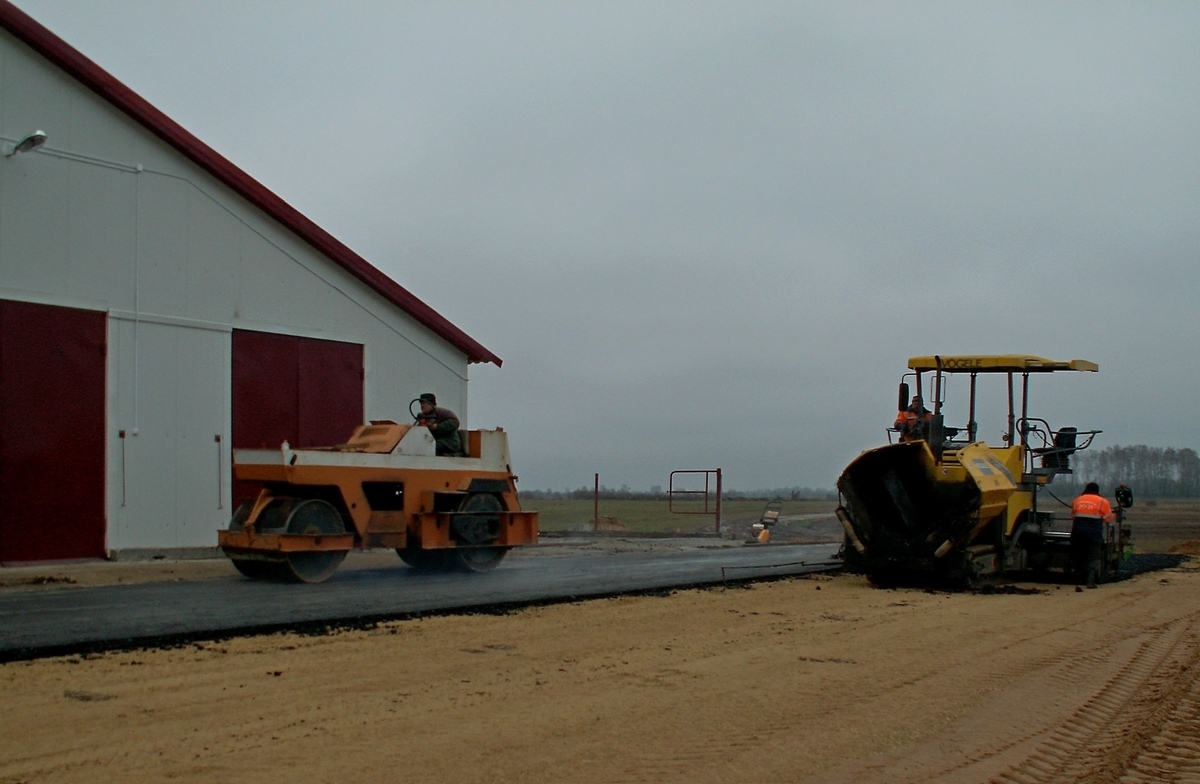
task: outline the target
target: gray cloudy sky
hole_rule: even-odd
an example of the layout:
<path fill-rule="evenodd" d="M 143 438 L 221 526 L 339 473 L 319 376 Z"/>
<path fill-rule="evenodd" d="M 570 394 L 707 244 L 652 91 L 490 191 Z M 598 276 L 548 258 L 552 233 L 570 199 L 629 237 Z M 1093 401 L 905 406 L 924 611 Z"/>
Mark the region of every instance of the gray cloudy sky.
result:
<path fill-rule="evenodd" d="M 1035 379 L 1036 411 L 1053 424 L 1104 429 L 1096 443 L 1200 447 L 1200 316 L 1200 2 L 299 2 L 119 0 L 15 0 L 26 11 L 501 356 L 505 366 L 471 366 L 470 425 L 506 427 L 525 489 L 589 486 L 596 471 L 605 485 L 664 486 L 672 469 L 720 467 L 735 490 L 805 485 L 830 489 L 847 461 L 883 439 L 907 357 L 935 353 L 1027 353 L 1097 361 L 1101 373 Z M 1002 421 L 982 418 L 982 437 L 997 443 Z"/>

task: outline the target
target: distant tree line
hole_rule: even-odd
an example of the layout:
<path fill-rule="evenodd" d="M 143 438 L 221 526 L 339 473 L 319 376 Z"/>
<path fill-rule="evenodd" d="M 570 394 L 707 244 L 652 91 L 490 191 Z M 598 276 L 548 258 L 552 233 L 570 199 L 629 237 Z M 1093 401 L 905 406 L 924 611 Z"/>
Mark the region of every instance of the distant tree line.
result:
<path fill-rule="evenodd" d="M 769 500 L 773 499 L 796 500 L 836 500 L 836 493 L 831 491 L 797 486 L 794 487 L 745 491 L 723 489 L 722 494 L 724 498 L 739 498 Z M 604 500 L 667 500 L 669 493 L 660 485 L 655 485 L 647 491 L 633 490 L 627 484 L 615 489 L 602 484 L 599 489 L 599 497 Z M 521 496 L 529 500 L 548 499 L 592 499 L 596 494 L 595 486 L 558 491 L 552 490 L 521 490 Z M 715 493 L 715 487 L 710 485 L 710 492 Z"/>
<path fill-rule="evenodd" d="M 1085 483 L 1096 481 L 1107 496 L 1118 484 L 1125 483 L 1135 492 L 1135 498 L 1145 499 L 1200 498 L 1200 455 L 1192 448 L 1151 447 L 1146 445 L 1124 446 L 1116 445 L 1102 449 L 1076 452 L 1071 459 L 1073 475 L 1060 477 L 1053 484 L 1067 491 L 1079 492 Z M 723 489 L 723 497 L 761 500 L 836 500 L 838 494 L 831 490 L 794 486 L 782 488 L 770 488 L 748 491 Z M 647 490 L 635 490 L 624 484 L 617 488 L 600 485 L 599 497 L 604 500 L 667 500 L 667 491 L 659 484 Z M 543 499 L 592 499 L 596 490 L 592 485 L 573 489 L 557 490 L 521 490 L 522 497 L 532 500 Z"/>
<path fill-rule="evenodd" d="M 623 485 L 619 488 L 611 488 L 601 484 L 598 495 L 602 499 L 643 500 L 665 499 L 666 495 L 660 486 L 654 486 L 648 491 L 633 490 L 627 485 Z M 593 486 L 558 491 L 549 489 L 543 490 L 520 490 L 521 497 L 532 500 L 545 499 L 592 499 L 595 495 L 597 489 Z"/>
<path fill-rule="evenodd" d="M 1105 494 L 1110 494 L 1118 484 L 1125 483 L 1135 492 L 1135 498 L 1200 498 L 1200 456 L 1191 448 L 1181 449 L 1143 446 L 1118 446 L 1106 448 L 1097 452 L 1090 450 L 1076 453 L 1072 458 L 1073 476 L 1064 484 L 1081 487 L 1084 483 L 1094 481 L 1098 483 Z"/>
<path fill-rule="evenodd" d="M 837 492 L 830 490 L 806 487 L 798 487 L 767 489 L 761 489 L 750 491 L 725 491 L 724 496 L 730 498 L 742 498 L 754 500 L 769 500 L 776 499 L 797 501 L 802 500 L 824 500 L 837 501 Z"/>

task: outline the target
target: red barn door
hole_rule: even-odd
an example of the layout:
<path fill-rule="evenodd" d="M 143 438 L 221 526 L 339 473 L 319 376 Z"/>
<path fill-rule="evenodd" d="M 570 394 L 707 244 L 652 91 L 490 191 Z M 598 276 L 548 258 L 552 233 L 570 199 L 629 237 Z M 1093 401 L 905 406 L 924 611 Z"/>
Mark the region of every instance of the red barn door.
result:
<path fill-rule="evenodd" d="M 106 315 L 101 312 L 0 300 L 0 562 L 14 562 L 101 557 L 105 556 L 105 529 Z"/>
<path fill-rule="evenodd" d="M 363 424 L 364 404 L 363 381 L 363 346 L 359 344 L 234 329 L 232 339 L 232 448 L 278 448 L 285 439 L 294 447 L 321 446 L 344 442 L 356 426 Z M 255 494 L 258 487 L 253 483 L 235 482 L 233 496 L 236 503 Z"/>

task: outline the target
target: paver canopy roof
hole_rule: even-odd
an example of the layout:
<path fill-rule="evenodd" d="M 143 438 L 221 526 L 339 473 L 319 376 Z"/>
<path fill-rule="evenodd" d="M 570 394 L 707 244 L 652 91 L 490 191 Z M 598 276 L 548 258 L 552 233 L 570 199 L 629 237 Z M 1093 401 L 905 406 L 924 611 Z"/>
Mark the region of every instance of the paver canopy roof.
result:
<path fill-rule="evenodd" d="M 908 367 L 917 372 L 935 371 L 940 367 L 943 372 L 956 373 L 985 373 L 1077 371 L 1097 372 L 1099 367 L 1096 363 L 1081 359 L 1061 360 L 1053 360 L 1031 355 L 930 355 L 909 358 Z"/>

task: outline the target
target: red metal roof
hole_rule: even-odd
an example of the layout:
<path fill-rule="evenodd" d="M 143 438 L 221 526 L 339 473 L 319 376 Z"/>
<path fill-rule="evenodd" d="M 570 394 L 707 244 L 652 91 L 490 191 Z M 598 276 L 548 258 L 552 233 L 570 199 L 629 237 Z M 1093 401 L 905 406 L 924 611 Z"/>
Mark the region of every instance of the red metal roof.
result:
<path fill-rule="evenodd" d="M 371 287 L 395 305 L 465 354 L 469 362 L 502 364 L 502 360 L 430 307 L 228 160 L 7 0 L 0 0 L 0 26 L 75 79 L 129 116 L 320 252 Z"/>

